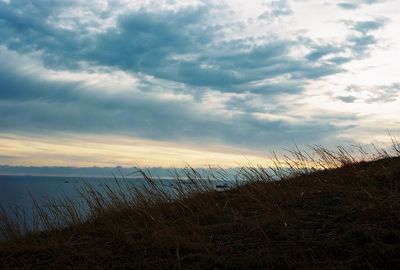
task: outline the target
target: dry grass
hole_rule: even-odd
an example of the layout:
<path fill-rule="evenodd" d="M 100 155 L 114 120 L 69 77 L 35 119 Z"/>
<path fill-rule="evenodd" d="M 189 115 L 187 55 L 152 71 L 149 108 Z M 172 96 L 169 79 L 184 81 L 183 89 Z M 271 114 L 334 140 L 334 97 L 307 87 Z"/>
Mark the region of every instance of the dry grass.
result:
<path fill-rule="evenodd" d="M 33 200 L 35 215 L 33 224 L 27 225 L 20 210 L 16 210 L 15 215 L 9 216 L 4 210 L 0 210 L 0 229 L 7 240 L 0 243 L 0 265 L 5 269 L 207 269 L 392 269 L 400 267 L 400 170 L 400 145 L 394 138 L 392 149 L 386 150 L 375 147 L 377 151 L 370 156 L 361 147 L 339 148 L 334 151 L 315 146 L 308 152 L 295 149 L 281 159 L 276 159 L 275 166 L 268 168 L 249 166 L 238 170 L 235 182 L 241 184 L 229 190 L 217 192 L 214 187 L 216 180 L 223 180 L 228 177 L 222 170 L 201 172 L 189 168 L 176 172 L 174 187 L 169 189 L 160 186 L 159 181 L 142 171 L 147 184 L 142 189 L 122 179 L 117 184 L 97 190 L 88 185 L 80 190 L 81 200 L 59 199 L 44 203 Z"/>

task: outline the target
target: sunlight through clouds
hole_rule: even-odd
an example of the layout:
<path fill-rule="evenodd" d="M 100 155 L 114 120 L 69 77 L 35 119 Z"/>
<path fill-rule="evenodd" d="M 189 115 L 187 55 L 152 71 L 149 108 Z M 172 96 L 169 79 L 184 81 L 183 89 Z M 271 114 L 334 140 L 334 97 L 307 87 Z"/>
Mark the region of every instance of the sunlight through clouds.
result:
<path fill-rule="evenodd" d="M 380 141 L 387 128 L 398 132 L 400 75 L 396 59 L 400 57 L 399 21 L 400 5 L 397 1 L 300 1 L 296 0 L 218 1 L 127 1 L 123 0 L 83 1 L 4 1 L 0 3 L 0 125 L 0 132 L 14 138 L 9 147 L 3 142 L 3 163 L 35 164 L 32 157 L 41 146 L 29 147 L 16 138 L 23 136 L 23 141 L 43 137 L 41 144 L 51 143 L 61 156 L 60 163 L 89 164 L 104 163 L 107 155 L 114 158 L 109 162 L 127 164 L 129 160 L 146 160 L 146 164 L 180 163 L 183 158 L 198 165 L 207 159 L 216 160 L 225 166 L 235 160 L 233 152 L 221 153 L 216 149 L 237 149 L 239 153 L 257 158 L 272 148 L 280 148 L 294 141 L 300 145 L 317 144 L 365 143 L 365 138 Z M 96 139 L 123 138 L 146 141 L 146 148 L 128 148 L 137 153 L 130 156 L 111 139 L 112 152 L 102 151 L 99 160 L 83 155 L 76 142 L 88 135 Z M 67 148 L 54 142 L 67 134 L 77 139 Z M 166 147 L 151 158 L 144 151 L 159 143 Z M 42 163 L 52 162 L 53 158 L 45 154 Z M 23 147 L 32 152 L 20 152 Z M 119 153 L 127 158 L 117 159 Z"/>

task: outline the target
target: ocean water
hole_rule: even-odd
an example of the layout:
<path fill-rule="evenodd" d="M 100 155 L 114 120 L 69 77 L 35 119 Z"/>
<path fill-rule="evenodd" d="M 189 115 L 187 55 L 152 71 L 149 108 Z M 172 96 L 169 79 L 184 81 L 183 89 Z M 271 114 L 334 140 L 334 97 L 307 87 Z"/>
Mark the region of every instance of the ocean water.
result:
<path fill-rule="evenodd" d="M 18 209 L 18 213 L 23 214 L 25 226 L 29 230 L 34 225 L 33 218 L 32 197 L 40 203 L 42 203 L 49 199 L 65 198 L 66 197 L 77 200 L 79 199 L 79 195 L 78 190 L 88 184 L 101 191 L 104 186 L 116 187 L 117 184 L 114 178 L 85 177 L 72 177 L 50 176 L 16 176 L 0 175 L 0 204 L 12 217 L 15 213 L 16 209 Z M 137 186 L 143 186 L 145 183 L 143 179 L 126 179 L 131 184 Z M 0 241 L 3 237 L 0 234 Z M 121 184 L 123 184 L 121 179 Z"/>
<path fill-rule="evenodd" d="M 72 177 L 50 176 L 12 176 L 0 175 L 0 204 L 7 212 L 11 213 L 17 207 L 25 213 L 28 223 L 31 218 L 32 210 L 32 197 L 39 202 L 44 201 L 47 199 L 54 199 L 68 197 L 72 199 L 78 199 L 79 197 L 78 190 L 88 184 L 97 189 L 100 190 L 106 185 L 113 187 L 116 187 L 117 183 L 112 177 L 107 178 L 91 177 Z M 134 178 L 126 180 L 131 184 L 137 186 L 143 186 L 145 180 Z"/>
<path fill-rule="evenodd" d="M 9 213 L 13 215 L 17 206 L 19 212 L 24 214 L 25 223 L 29 228 L 33 224 L 32 213 L 32 197 L 40 203 L 50 199 L 64 198 L 66 197 L 77 200 L 80 198 L 78 190 L 88 184 L 101 192 L 105 185 L 117 188 L 117 183 L 114 178 L 110 177 L 98 178 L 100 177 L 72 177 L 50 176 L 14 176 L 0 175 L 0 205 Z M 122 188 L 126 187 L 126 183 L 130 187 L 134 186 L 139 188 L 146 185 L 146 180 L 139 178 L 129 178 L 125 180 L 120 179 L 119 183 Z M 167 191 L 172 189 L 172 185 L 175 180 L 171 179 L 158 179 L 157 184 Z M 212 185 L 218 190 L 222 190 L 226 188 L 226 183 L 217 181 Z M 188 182 L 182 186 L 189 188 L 190 183 Z"/>
<path fill-rule="evenodd" d="M 60 198 L 66 196 L 73 199 L 79 197 L 77 190 L 87 184 L 99 189 L 107 185 L 112 187 L 118 185 L 113 177 L 93 177 L 47 176 L 18 176 L 0 175 L 0 205 L 6 208 L 18 206 L 27 211 L 31 210 L 32 202 L 31 195 L 39 201 L 48 198 Z M 128 178 L 126 181 L 131 185 L 137 186 L 139 187 L 144 185 L 145 181 L 140 178 Z M 159 181 L 163 188 L 170 188 L 174 180 L 170 179 L 160 179 Z M 222 183 L 215 182 L 217 186 Z M 121 179 L 119 183 L 123 182 Z"/>

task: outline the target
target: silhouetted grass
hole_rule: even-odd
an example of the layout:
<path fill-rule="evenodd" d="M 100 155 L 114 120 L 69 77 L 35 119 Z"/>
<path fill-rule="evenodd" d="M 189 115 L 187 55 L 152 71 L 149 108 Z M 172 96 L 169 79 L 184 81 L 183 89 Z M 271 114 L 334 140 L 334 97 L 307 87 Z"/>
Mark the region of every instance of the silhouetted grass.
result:
<path fill-rule="evenodd" d="M 373 155 L 359 147 L 339 147 L 334 151 L 318 146 L 313 147 L 308 151 L 302 151 L 296 147 L 281 158 L 275 158 L 274 166 L 266 168 L 259 166 L 247 166 L 238 170 L 235 179 L 229 179 L 234 186 L 228 190 L 217 191 L 214 186 L 217 181 L 226 181 L 229 176 L 222 170 L 197 171 L 189 167 L 176 173 L 173 187 L 166 188 L 161 185 L 159 180 L 140 170 L 146 183 L 143 187 L 134 186 L 122 178 L 114 185 L 106 186 L 99 190 L 87 185 L 80 190 L 80 199 L 74 200 L 66 198 L 39 202 L 33 199 L 34 220 L 32 224 L 25 223 L 23 214 L 17 208 L 11 216 L 4 209 L 0 210 L 0 229 L 6 240 L 0 243 L 0 265 L 5 269 L 187 269 L 392 269 L 400 267 L 400 151 L 400 145 L 394 137 L 391 149 L 375 148 Z"/>

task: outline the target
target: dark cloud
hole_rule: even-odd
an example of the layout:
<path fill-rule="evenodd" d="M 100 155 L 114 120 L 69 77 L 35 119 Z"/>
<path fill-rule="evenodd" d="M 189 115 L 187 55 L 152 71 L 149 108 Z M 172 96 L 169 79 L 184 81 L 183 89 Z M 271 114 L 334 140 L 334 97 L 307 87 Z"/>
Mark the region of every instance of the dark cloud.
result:
<path fill-rule="evenodd" d="M 363 56 L 368 52 L 371 47 L 377 43 L 377 39 L 374 36 L 370 35 L 363 35 L 359 36 L 353 36 L 348 39 L 349 42 L 355 56 Z"/>
<path fill-rule="evenodd" d="M 344 21 L 343 23 L 355 32 L 355 34 L 348 35 L 345 42 L 332 44 L 328 43 L 319 45 L 316 45 L 309 41 L 309 45 L 312 49 L 306 56 L 307 59 L 311 61 L 317 61 L 329 63 L 333 66 L 337 67 L 353 60 L 367 57 L 369 53 L 379 41 L 371 32 L 382 28 L 387 24 L 388 20 L 387 18 L 377 18 L 373 20 L 361 21 Z"/>
<path fill-rule="evenodd" d="M 359 8 L 359 4 L 344 2 L 340 2 L 342 3 L 338 3 L 337 6 L 339 6 L 341 8 L 348 10 L 352 10 L 357 9 Z"/>
<path fill-rule="evenodd" d="M 385 18 L 377 18 L 373 20 L 363 21 L 357 21 L 355 22 L 351 21 L 345 22 L 354 30 L 359 33 L 355 34 L 357 35 L 352 35 L 347 38 L 347 40 L 349 47 L 352 51 L 355 58 L 362 58 L 368 56 L 370 51 L 379 41 L 374 35 L 369 32 L 383 28 L 387 24 L 388 20 Z"/>
<path fill-rule="evenodd" d="M 123 15 L 119 19 L 118 24 L 116 29 L 113 28 L 103 34 L 99 35 L 95 41 L 96 47 L 81 57 L 87 58 L 92 62 L 100 64 L 113 65 L 126 70 L 162 73 L 162 69 L 167 65 L 172 68 L 181 62 L 170 58 L 174 56 L 189 54 L 196 54 L 204 46 L 210 43 L 215 29 L 207 29 L 207 26 L 198 25 L 205 19 L 207 9 L 190 9 L 180 12 L 155 13 L 142 10 Z"/>
<path fill-rule="evenodd" d="M 148 81 L 140 79 L 136 91 L 113 94 L 89 89 L 82 81 L 66 82 L 42 79 L 20 72 L 20 68 L 10 63 L 0 66 L 0 80 L 2 84 L 0 94 L 0 131 L 48 133 L 54 131 L 91 132 L 124 134 L 165 141 L 183 141 L 206 144 L 228 144 L 241 145 L 257 149 L 261 146 L 276 145 L 294 140 L 299 143 L 316 141 L 334 136 L 340 129 L 318 118 L 300 123 L 291 123 L 280 120 L 263 120 L 256 117 L 254 113 L 273 113 L 273 109 L 254 101 L 273 102 L 274 95 L 300 93 L 307 81 L 344 71 L 340 65 L 366 53 L 377 40 L 369 32 L 384 26 L 371 23 L 351 24 L 357 34 L 348 38 L 348 44 L 316 44 L 312 41 L 303 39 L 293 40 L 269 36 L 256 43 L 251 38 L 226 41 L 223 29 L 231 27 L 213 22 L 212 6 L 191 7 L 183 10 L 157 12 L 144 9 L 126 12 L 118 16 L 115 27 L 92 33 L 88 27 L 67 28 L 52 22 L 67 5 L 75 2 L 37 0 L 28 2 L 12 1 L 9 5 L 0 1 L 0 43 L 9 50 L 22 54 L 35 54 L 49 70 L 59 70 L 82 71 L 83 66 L 102 67 L 153 78 Z M 220 112 L 205 111 L 203 93 L 214 92 L 228 95 L 243 94 L 248 95 L 240 98 L 231 98 L 223 105 L 228 112 L 239 112 L 228 117 Z M 192 96 L 193 100 L 164 100 L 157 96 L 157 91 L 183 92 Z M 285 1 L 274 1 L 268 16 L 290 15 L 291 10 Z M 292 52 L 300 45 L 313 49 L 306 57 L 294 57 Z M 162 83 L 155 85 L 154 80 L 164 80 L 181 86 L 171 90 Z M 339 54 L 349 49 L 355 55 L 344 57 Z M 104 17 L 109 16 L 105 10 Z"/>
<path fill-rule="evenodd" d="M 146 13 L 142 14 L 131 13 L 120 19 L 117 35 L 113 29 L 99 37 L 96 44 L 96 49 L 85 55 L 95 64 L 113 66 L 135 72 L 143 72 L 161 78 L 184 83 L 192 86 L 216 88 L 224 92 L 250 91 L 248 88 L 239 87 L 250 82 L 286 74 L 292 74 L 299 78 L 305 79 L 323 76 L 338 72 L 336 67 L 329 65 L 318 66 L 306 59 L 295 59 L 288 56 L 289 50 L 296 45 L 292 42 L 283 40 L 275 40 L 258 46 L 250 45 L 247 40 L 218 43 L 213 42 L 219 28 L 204 25 L 200 22 L 207 20 L 207 10 L 196 11 L 190 10 L 184 12 L 179 16 L 170 12 L 163 15 Z"/>
<path fill-rule="evenodd" d="M 306 55 L 306 58 L 312 61 L 314 61 L 318 60 L 323 57 L 327 55 L 335 53 L 340 52 L 343 50 L 341 47 L 330 45 L 324 45 L 326 46 L 321 46 L 314 49 L 313 51 Z"/>
<path fill-rule="evenodd" d="M 0 73 L 0 81 L 5 82 L 4 86 L 7 91 L 1 91 L 0 106 L 0 131 L 31 132 L 38 134 L 49 134 L 63 131 L 74 132 L 130 135 L 163 141 L 188 142 L 207 145 L 220 144 L 230 144 L 258 149 L 260 146 L 272 144 L 277 145 L 282 144 L 294 138 L 299 142 L 317 140 L 322 137 L 330 137 L 339 130 L 332 125 L 312 121 L 299 124 L 293 124 L 280 120 L 264 120 L 256 118 L 250 111 L 229 117 L 223 115 L 217 112 L 207 112 L 202 107 L 204 103 L 193 101 L 184 102 L 156 99 L 150 99 L 144 95 L 137 95 L 137 93 L 125 93 L 111 94 L 98 91 L 89 91 L 80 83 L 68 83 L 57 81 L 45 81 L 37 79 L 33 76 L 21 76 L 5 66 Z M 147 89 L 142 89 L 144 94 Z M 20 93 L 25 90 L 25 94 Z"/>
<path fill-rule="evenodd" d="M 352 1 L 341 2 L 337 4 L 337 6 L 343 9 L 348 10 L 354 10 L 359 8 L 364 5 L 370 5 L 380 3 L 386 1 L 384 0 L 350 0 Z"/>
<path fill-rule="evenodd" d="M 337 65 L 341 65 L 351 61 L 354 59 L 351 57 L 335 56 L 327 60 L 329 61 L 329 62 Z"/>
<path fill-rule="evenodd" d="M 186 9 L 179 11 L 154 12 L 143 9 L 126 13 L 118 18 L 117 26 L 99 34 L 91 34 L 81 30 L 75 31 L 57 28 L 46 22 L 53 14 L 48 6 L 42 11 L 36 4 L 24 6 L 20 4 L 16 6 L 2 4 L 0 15 L 0 34 L 4 44 L 10 49 L 23 53 L 40 51 L 47 66 L 54 69 L 73 68 L 77 69 L 82 61 L 97 65 L 114 67 L 130 72 L 149 74 L 156 77 L 186 84 L 190 86 L 215 88 L 223 92 L 251 91 L 251 88 L 243 87 L 254 81 L 285 75 L 300 80 L 314 79 L 342 71 L 335 63 L 317 62 L 318 56 L 300 59 L 290 56 L 289 51 L 298 46 L 298 42 L 279 39 L 270 39 L 256 46 L 245 39 L 226 42 L 222 42 L 221 26 L 209 23 L 212 7 L 206 6 Z M 289 12 L 287 6 L 282 2 L 273 2 L 274 16 Z M 280 91 L 294 92 L 301 90 L 297 87 L 290 89 L 287 83 Z M 258 92 L 264 90 L 268 95 L 268 87 L 256 89 Z"/>
<path fill-rule="evenodd" d="M 382 28 L 386 24 L 387 20 L 388 19 L 379 18 L 378 19 L 372 20 L 355 22 L 353 28 L 355 30 L 363 34 L 367 34 L 368 32 Z"/>
<path fill-rule="evenodd" d="M 356 97 L 352 96 L 340 96 L 336 98 L 346 103 L 352 103 L 356 101 L 357 99 Z"/>

